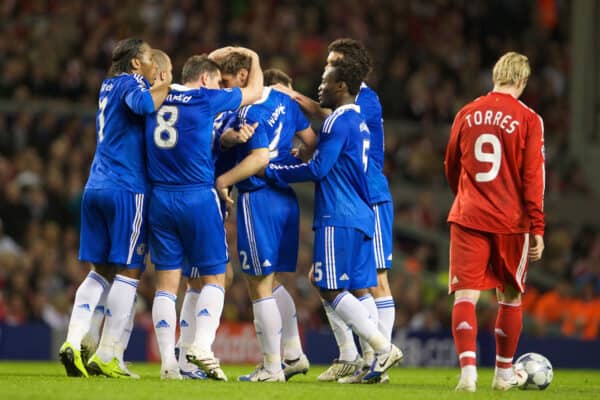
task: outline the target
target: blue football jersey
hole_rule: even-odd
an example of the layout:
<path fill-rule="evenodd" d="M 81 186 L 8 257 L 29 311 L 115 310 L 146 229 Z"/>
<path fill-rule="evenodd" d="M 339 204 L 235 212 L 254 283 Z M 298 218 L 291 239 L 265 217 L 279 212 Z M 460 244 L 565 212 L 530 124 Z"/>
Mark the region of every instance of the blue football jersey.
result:
<path fill-rule="evenodd" d="M 144 115 L 154 112 L 154 105 L 149 90 L 150 85 L 141 75 L 133 74 L 122 74 L 104 80 L 99 93 L 99 107 L 96 117 L 97 145 L 86 187 L 92 189 L 115 188 L 140 193 L 145 192 L 147 183 L 144 153 Z"/>
<path fill-rule="evenodd" d="M 173 84 L 163 105 L 153 114 L 146 117 L 146 144 L 148 171 L 148 176 L 151 184 L 176 185 L 214 185 L 214 159 L 213 155 L 214 137 L 213 125 L 215 117 L 223 111 L 237 109 L 240 105 L 242 98 L 241 89 L 193 89 L 177 84 Z"/>
<path fill-rule="evenodd" d="M 384 134 L 381 104 L 377 95 L 370 87 L 363 83 L 357 96 L 355 102 L 360 108 L 371 134 L 371 140 L 369 152 L 369 167 L 367 171 L 370 198 L 371 204 L 375 204 L 392 200 L 387 179 L 383 173 L 384 159 Z"/>
<path fill-rule="evenodd" d="M 215 163 L 215 178 L 226 172 L 235 166 L 236 160 L 236 153 L 234 149 L 222 149 L 220 143 L 220 139 L 222 135 L 229 127 L 233 127 L 236 120 L 237 112 L 235 111 L 225 111 L 217 116 L 214 121 L 213 128 L 214 141 L 213 148 L 213 159 Z"/>
<path fill-rule="evenodd" d="M 245 123 L 251 125 L 258 121 L 258 125 L 252 138 L 245 144 L 236 146 L 236 154 L 237 162 L 241 161 L 254 149 L 268 147 L 270 162 L 277 164 L 296 164 L 301 162 L 291 154 L 295 134 L 309 127 L 310 123 L 296 102 L 285 94 L 268 87 L 264 89 L 263 98 L 256 103 L 241 108 L 238 113 L 238 124 Z M 254 191 L 268 184 L 264 179 L 254 176 L 238 183 L 237 187 L 240 192 Z"/>
<path fill-rule="evenodd" d="M 295 165 L 286 165 L 270 164 L 266 171 L 267 179 L 288 182 L 315 181 L 314 227 L 335 226 L 353 228 L 360 230 L 372 238 L 374 227 L 374 216 L 370 205 L 366 171 L 369 157 L 370 133 L 358 106 L 354 104 L 347 104 L 335 110 L 325 121 L 320 131 L 318 145 L 313 157 L 309 162 Z"/>

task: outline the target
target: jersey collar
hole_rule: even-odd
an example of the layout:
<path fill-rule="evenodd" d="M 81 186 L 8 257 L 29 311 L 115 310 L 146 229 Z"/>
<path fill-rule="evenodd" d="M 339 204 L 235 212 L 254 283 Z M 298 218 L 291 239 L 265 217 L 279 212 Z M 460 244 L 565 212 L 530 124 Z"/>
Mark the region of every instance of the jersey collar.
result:
<path fill-rule="evenodd" d="M 349 109 L 356 111 L 358 113 L 360 113 L 360 106 L 359 106 L 355 104 L 348 104 L 341 106 L 336 109 L 335 112 L 342 111 Z"/>

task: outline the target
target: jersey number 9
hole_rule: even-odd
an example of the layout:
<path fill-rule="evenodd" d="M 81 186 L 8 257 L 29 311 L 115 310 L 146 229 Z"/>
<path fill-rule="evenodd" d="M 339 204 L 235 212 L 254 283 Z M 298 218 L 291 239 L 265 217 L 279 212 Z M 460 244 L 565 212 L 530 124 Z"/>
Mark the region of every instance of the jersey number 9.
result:
<path fill-rule="evenodd" d="M 500 141 L 494 134 L 484 133 L 479 136 L 475 142 L 474 149 L 476 159 L 481 162 L 491 164 L 491 168 L 486 172 L 480 172 L 475 174 L 475 180 L 478 182 L 489 182 L 495 179 L 499 172 L 501 164 L 501 158 L 502 149 Z M 492 148 L 492 152 L 484 152 L 482 147 L 486 144 L 490 144 Z"/>

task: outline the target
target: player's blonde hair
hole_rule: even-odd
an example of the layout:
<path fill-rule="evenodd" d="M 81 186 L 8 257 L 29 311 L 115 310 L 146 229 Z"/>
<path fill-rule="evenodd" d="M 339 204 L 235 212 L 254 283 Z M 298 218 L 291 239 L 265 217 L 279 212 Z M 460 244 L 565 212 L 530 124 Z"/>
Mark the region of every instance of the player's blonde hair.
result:
<path fill-rule="evenodd" d="M 522 80 L 526 82 L 530 75 L 531 71 L 528 59 L 525 55 L 515 52 L 508 52 L 501 57 L 496 63 L 493 69 L 493 83 L 497 86 L 506 86 L 515 85 Z"/>
<path fill-rule="evenodd" d="M 153 59 L 157 64 L 159 72 L 165 72 L 169 67 L 171 62 L 169 57 L 164 51 L 157 49 L 152 49 L 152 57 Z"/>

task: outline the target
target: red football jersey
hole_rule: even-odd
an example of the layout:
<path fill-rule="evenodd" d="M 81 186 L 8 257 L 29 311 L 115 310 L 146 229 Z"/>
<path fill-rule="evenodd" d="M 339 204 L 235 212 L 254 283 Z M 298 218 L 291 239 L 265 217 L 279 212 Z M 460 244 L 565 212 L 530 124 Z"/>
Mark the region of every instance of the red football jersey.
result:
<path fill-rule="evenodd" d="M 455 118 L 446 152 L 445 163 L 445 173 L 451 188 L 456 196 L 448 217 L 448 222 L 454 222 L 473 229 L 496 233 L 525 233 L 544 234 L 543 202 L 545 181 L 543 120 L 539 115 L 509 94 L 491 92 L 464 106 Z"/>

